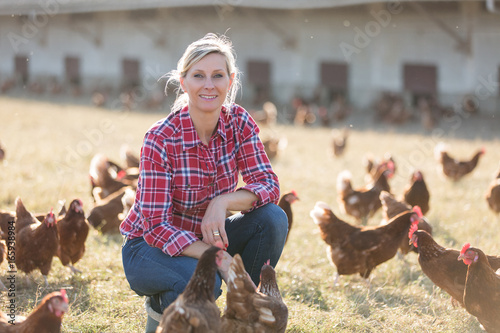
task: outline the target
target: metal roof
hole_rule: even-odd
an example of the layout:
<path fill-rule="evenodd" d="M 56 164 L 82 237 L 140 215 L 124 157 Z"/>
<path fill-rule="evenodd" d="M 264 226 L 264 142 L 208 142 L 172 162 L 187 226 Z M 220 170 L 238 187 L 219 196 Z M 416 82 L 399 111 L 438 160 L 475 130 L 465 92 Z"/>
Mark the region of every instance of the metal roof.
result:
<path fill-rule="evenodd" d="M 221 6 L 246 7 L 276 9 L 305 9 L 326 8 L 374 3 L 395 2 L 386 0 L 143 0 L 139 1 L 135 0 L 27 0 L 0 0 L 0 15 L 7 15 L 46 14 L 51 15 L 67 13 L 75 13 L 145 9 L 160 8 L 206 6 Z M 417 0 L 417 1 L 440 2 L 460 2 L 460 0 Z M 468 0 L 475 1 L 487 2 L 495 0 Z M 400 2 L 407 2 L 412 0 L 400 0 Z"/>

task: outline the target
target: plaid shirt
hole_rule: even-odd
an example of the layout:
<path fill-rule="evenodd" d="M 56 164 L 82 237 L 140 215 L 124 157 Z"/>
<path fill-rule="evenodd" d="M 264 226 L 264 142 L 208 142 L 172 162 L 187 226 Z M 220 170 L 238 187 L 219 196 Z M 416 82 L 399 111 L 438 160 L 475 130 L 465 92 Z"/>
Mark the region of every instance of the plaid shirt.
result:
<path fill-rule="evenodd" d="M 173 112 L 153 125 L 146 133 L 141 151 L 140 173 L 134 205 L 120 227 L 121 233 L 130 239 L 142 236 L 150 246 L 161 248 L 163 252 L 171 256 L 178 256 L 189 245 L 202 238 L 201 223 L 207 207 L 211 199 L 224 193 L 235 192 L 240 172 L 246 185 L 240 188 L 253 192 L 259 198 L 249 211 L 271 202 L 276 203 L 280 195 L 277 175 L 273 171 L 261 141 L 258 136 L 259 128 L 249 114 L 240 106 L 234 105 L 229 109 L 222 107 L 216 132 L 212 137 L 208 146 L 202 143 L 198 136 L 186 107 L 179 112 Z"/>

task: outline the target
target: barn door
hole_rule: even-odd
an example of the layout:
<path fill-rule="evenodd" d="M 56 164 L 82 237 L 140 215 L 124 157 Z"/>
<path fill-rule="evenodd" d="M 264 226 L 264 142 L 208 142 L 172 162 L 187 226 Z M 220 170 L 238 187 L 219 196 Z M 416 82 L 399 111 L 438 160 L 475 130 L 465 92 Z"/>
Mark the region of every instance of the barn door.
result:
<path fill-rule="evenodd" d="M 253 91 L 253 104 L 256 106 L 261 106 L 265 102 L 270 100 L 271 94 L 271 83 L 270 76 L 271 66 L 270 62 L 266 61 L 249 61 L 247 64 L 247 68 L 248 82 L 250 86 Z"/>
<path fill-rule="evenodd" d="M 415 105 L 420 97 L 437 97 L 437 67 L 434 65 L 408 64 L 404 64 L 404 90 L 412 94 L 412 104 Z"/>
<path fill-rule="evenodd" d="M 65 73 L 66 81 L 72 85 L 77 87 L 80 86 L 81 82 L 80 65 L 80 58 L 76 57 L 68 56 L 65 59 Z"/>
<path fill-rule="evenodd" d="M 16 80 L 24 85 L 26 85 L 28 81 L 29 77 L 29 72 L 28 65 L 29 59 L 27 56 L 23 55 L 17 55 L 19 56 L 15 56 L 15 74 Z"/>
<path fill-rule="evenodd" d="M 134 59 L 122 59 L 122 73 L 124 85 L 124 89 L 130 89 L 136 87 L 140 85 L 140 65 L 138 60 Z"/>
<path fill-rule="evenodd" d="M 320 75 L 322 91 L 322 102 L 328 104 L 328 105 L 339 96 L 347 98 L 348 90 L 348 66 L 346 63 L 336 62 L 322 62 L 320 69 Z"/>

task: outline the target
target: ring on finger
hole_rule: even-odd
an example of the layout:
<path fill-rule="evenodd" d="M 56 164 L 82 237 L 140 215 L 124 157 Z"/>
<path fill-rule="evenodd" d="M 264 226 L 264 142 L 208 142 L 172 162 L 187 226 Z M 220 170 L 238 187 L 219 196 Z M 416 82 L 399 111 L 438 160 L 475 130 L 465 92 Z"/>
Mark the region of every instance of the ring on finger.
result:
<path fill-rule="evenodd" d="M 216 236 L 220 236 L 220 234 L 218 230 L 217 231 L 213 231 L 213 235 Z"/>

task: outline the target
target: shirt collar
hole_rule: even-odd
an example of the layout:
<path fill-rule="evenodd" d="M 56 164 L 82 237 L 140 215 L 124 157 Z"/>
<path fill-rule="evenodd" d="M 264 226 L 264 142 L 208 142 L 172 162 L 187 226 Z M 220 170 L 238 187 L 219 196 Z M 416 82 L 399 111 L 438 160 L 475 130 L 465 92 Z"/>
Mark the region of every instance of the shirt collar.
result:
<path fill-rule="evenodd" d="M 193 123 L 188 110 L 188 106 L 185 106 L 180 112 L 179 118 L 180 117 L 183 151 L 194 147 L 202 143 L 197 134 Z M 223 105 L 220 113 L 216 133 L 223 139 L 221 140 L 226 140 L 226 134 L 225 129 L 228 122 L 228 116 L 229 110 Z"/>

